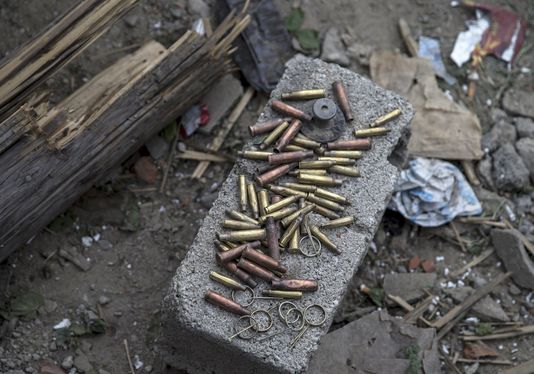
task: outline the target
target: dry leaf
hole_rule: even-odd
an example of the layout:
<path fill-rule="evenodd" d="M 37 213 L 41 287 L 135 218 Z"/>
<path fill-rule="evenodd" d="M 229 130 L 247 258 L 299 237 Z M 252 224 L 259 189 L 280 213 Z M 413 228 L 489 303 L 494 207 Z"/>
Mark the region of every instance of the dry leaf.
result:
<path fill-rule="evenodd" d="M 483 357 L 498 357 L 499 355 L 497 352 L 487 345 L 481 342 L 476 343 L 466 343 L 464 347 L 464 354 L 465 358 L 472 359 L 477 359 Z"/>

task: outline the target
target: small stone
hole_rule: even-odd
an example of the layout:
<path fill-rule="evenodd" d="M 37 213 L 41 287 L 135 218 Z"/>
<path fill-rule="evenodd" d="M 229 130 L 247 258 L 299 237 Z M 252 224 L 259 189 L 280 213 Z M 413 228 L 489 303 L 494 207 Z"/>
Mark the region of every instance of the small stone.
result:
<path fill-rule="evenodd" d="M 130 15 L 124 18 L 124 21 L 128 27 L 134 28 L 137 25 L 139 18 L 137 15 L 133 14 Z"/>
<path fill-rule="evenodd" d="M 529 172 L 522 159 L 516 151 L 513 145 L 509 144 L 503 144 L 493 155 L 493 178 L 495 185 L 499 190 L 508 191 L 519 191 L 527 188 L 529 184 Z"/>
<path fill-rule="evenodd" d="M 509 318 L 500 305 L 493 299 L 489 296 L 486 296 L 473 305 L 472 312 L 483 321 L 487 321 L 489 322 L 493 321 L 508 322 Z M 445 292 L 451 296 L 456 302 L 461 303 L 476 290 L 470 287 L 458 287 L 460 288 L 446 289 Z"/>
<path fill-rule="evenodd" d="M 49 351 L 53 352 L 57 351 L 57 343 L 54 341 L 52 341 L 49 345 L 48 347 Z"/>
<path fill-rule="evenodd" d="M 342 66 L 349 66 L 350 61 L 346 54 L 345 47 L 343 43 L 338 28 L 332 27 L 327 31 L 323 42 L 322 49 L 321 59 L 325 60 L 324 61 L 336 63 Z"/>
<path fill-rule="evenodd" d="M 349 57 L 358 61 L 360 65 L 365 66 L 370 66 L 370 59 L 371 55 L 375 49 L 374 46 L 358 43 L 352 43 L 347 49 L 347 54 Z"/>
<path fill-rule="evenodd" d="M 187 148 L 186 144 L 182 142 L 178 142 L 177 147 L 179 152 L 184 152 L 188 149 Z"/>
<path fill-rule="evenodd" d="M 147 374 L 148 373 L 152 372 L 153 368 L 151 365 L 147 365 L 144 370 Z"/>
<path fill-rule="evenodd" d="M 100 247 L 104 250 L 110 250 L 114 247 L 113 246 L 108 240 L 103 239 L 98 242 L 98 243 Z"/>
<path fill-rule="evenodd" d="M 418 268 L 421 264 L 421 259 L 417 255 L 413 257 L 409 260 L 408 266 L 409 270 L 414 270 Z"/>
<path fill-rule="evenodd" d="M 508 117 L 506 113 L 506 112 L 499 108 L 495 107 L 490 110 L 490 117 L 493 124 L 495 124 L 501 120 L 506 120 Z"/>
<path fill-rule="evenodd" d="M 91 267 L 91 262 L 87 260 L 87 258 L 80 254 L 74 246 L 68 250 L 60 249 L 59 253 L 60 257 L 61 257 L 68 261 L 72 263 L 82 271 L 88 271 Z"/>
<path fill-rule="evenodd" d="M 478 162 L 476 169 L 479 177 L 484 186 L 490 189 L 495 189 L 492 174 L 492 159 L 490 155 L 486 155 L 483 159 Z"/>
<path fill-rule="evenodd" d="M 47 361 L 43 362 L 41 362 L 39 366 L 39 374 L 65 374 L 65 371 L 55 364 L 51 362 Z"/>
<path fill-rule="evenodd" d="M 61 366 L 62 368 L 67 369 L 67 370 L 72 368 L 74 364 L 74 361 L 73 356 L 68 356 L 62 361 Z"/>
<path fill-rule="evenodd" d="M 169 145 L 160 135 L 155 135 L 146 142 L 145 146 L 154 160 L 159 160 L 163 158 L 167 154 L 169 150 Z"/>
<path fill-rule="evenodd" d="M 512 283 L 509 287 L 509 291 L 511 295 L 517 296 L 521 295 L 521 291 L 516 285 Z"/>
<path fill-rule="evenodd" d="M 528 195 L 519 195 L 515 197 L 513 201 L 515 206 L 515 209 L 518 214 L 524 214 L 528 212 L 529 212 L 533 205 L 532 202 L 532 198 Z"/>
<path fill-rule="evenodd" d="M 206 18 L 210 16 L 210 9 L 208 5 L 202 0 L 188 0 L 188 10 L 190 14 L 196 17 L 199 17 Z"/>
<path fill-rule="evenodd" d="M 424 260 L 423 262 L 422 260 L 421 266 L 423 269 L 425 273 L 432 273 L 436 271 L 436 267 L 435 263 L 431 260 Z"/>
<path fill-rule="evenodd" d="M 490 131 L 482 136 L 481 142 L 481 146 L 483 150 L 487 149 L 491 152 L 495 151 L 500 145 L 507 143 L 515 143 L 517 136 L 516 127 L 504 120 L 500 120 L 494 125 Z"/>
<path fill-rule="evenodd" d="M 403 274 L 387 274 L 385 277 L 383 286 L 386 293 L 401 297 L 407 302 L 411 303 L 419 299 L 425 295 L 424 290 L 433 288 L 437 278 L 435 273 L 426 274 L 424 273 L 407 273 Z"/>
<path fill-rule="evenodd" d="M 143 181 L 149 184 L 153 184 L 157 181 L 158 172 L 157 168 L 153 162 L 151 157 L 146 156 L 138 159 L 134 166 L 134 170 L 138 178 Z"/>
<path fill-rule="evenodd" d="M 516 147 L 518 152 L 522 159 L 527 169 L 529 170 L 531 179 L 534 183 L 534 138 L 522 138 L 516 143 Z"/>
<path fill-rule="evenodd" d="M 521 138 L 534 138 L 534 122 L 532 119 L 523 117 L 518 117 L 514 118 L 514 123 L 516 127 L 518 135 Z"/>
<path fill-rule="evenodd" d="M 77 369 L 83 373 L 93 370 L 93 368 L 89 361 L 87 357 L 82 351 L 78 349 L 76 352 L 76 356 L 74 359 L 74 365 Z"/>
<path fill-rule="evenodd" d="M 93 238 L 89 236 L 85 236 L 81 238 L 82 243 L 84 247 L 88 248 L 92 246 L 93 242 Z"/>
<path fill-rule="evenodd" d="M 116 311 L 112 314 L 114 314 L 114 316 L 118 317 L 122 317 L 123 315 L 123 313 L 119 311 Z"/>
<path fill-rule="evenodd" d="M 505 92 L 502 102 L 503 108 L 507 111 L 514 114 L 525 117 L 529 117 L 534 118 L 534 106 L 532 105 L 532 101 L 533 93 L 528 91 L 525 89 L 516 87 L 512 87 Z"/>
<path fill-rule="evenodd" d="M 104 295 L 103 295 L 99 297 L 98 301 L 100 305 L 107 305 L 111 300 L 110 298 Z"/>
<path fill-rule="evenodd" d="M 523 288 L 534 289 L 534 264 L 530 259 L 528 254 L 526 251 L 516 230 L 511 229 L 509 230 L 493 229 L 491 232 L 492 242 L 497 254 L 503 262 L 507 270 L 513 272 L 512 277 L 515 283 Z"/>

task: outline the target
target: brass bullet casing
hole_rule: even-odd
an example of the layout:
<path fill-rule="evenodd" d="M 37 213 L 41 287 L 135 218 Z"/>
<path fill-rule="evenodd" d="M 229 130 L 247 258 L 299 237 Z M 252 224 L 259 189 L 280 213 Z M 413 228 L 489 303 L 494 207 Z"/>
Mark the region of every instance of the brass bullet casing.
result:
<path fill-rule="evenodd" d="M 320 230 L 317 226 L 311 224 L 310 229 L 310 230 L 313 236 L 314 236 L 328 249 L 334 253 L 338 255 L 341 253 L 335 244 L 323 233 Z"/>
<path fill-rule="evenodd" d="M 323 169 L 298 169 L 289 173 L 289 175 L 295 176 L 297 177 L 301 174 L 321 175 L 327 175 L 327 170 Z"/>
<path fill-rule="evenodd" d="M 225 263 L 241 257 L 243 250 L 248 247 L 254 248 L 258 248 L 261 244 L 262 243 L 259 241 L 253 241 L 255 242 L 247 243 L 243 244 L 237 247 L 231 249 L 227 251 L 218 253 L 216 255 L 216 260 L 220 263 Z"/>
<path fill-rule="evenodd" d="M 305 150 L 307 151 L 285 152 L 269 155 L 268 161 L 270 165 L 276 165 L 288 163 L 297 162 L 314 156 L 314 152 L 310 150 Z"/>
<path fill-rule="evenodd" d="M 246 287 L 244 285 L 233 279 L 225 276 L 219 273 L 214 271 L 210 271 L 209 275 L 210 279 L 211 279 L 232 289 L 243 291 L 245 291 Z"/>
<path fill-rule="evenodd" d="M 375 127 L 373 128 L 354 130 L 354 136 L 357 138 L 361 138 L 379 136 L 385 135 L 391 131 L 391 129 L 390 128 L 380 127 Z"/>
<path fill-rule="evenodd" d="M 311 212 L 314 208 L 315 204 L 307 204 L 307 205 L 302 208 L 301 208 L 290 215 L 286 217 L 281 220 L 281 223 L 283 227 L 288 227 L 289 225 L 300 217 L 305 215 Z"/>
<path fill-rule="evenodd" d="M 280 260 L 280 250 L 278 241 L 279 237 L 279 233 L 278 226 L 273 217 L 267 217 L 266 221 L 267 243 L 268 255 L 276 260 Z"/>
<path fill-rule="evenodd" d="M 306 235 L 307 234 L 306 225 L 308 225 L 309 221 L 309 215 L 307 214 L 302 218 L 299 230 L 302 235 Z M 299 210 L 307 206 L 305 198 L 300 198 L 299 201 Z M 300 243 L 300 241 L 297 245 L 297 250 Z M 291 240 L 290 243 L 291 245 Z"/>
<path fill-rule="evenodd" d="M 226 210 L 225 213 L 230 217 L 234 219 L 253 224 L 259 225 L 259 222 L 256 220 L 243 213 L 233 210 Z"/>
<path fill-rule="evenodd" d="M 269 204 L 269 200 L 270 200 L 268 191 L 263 189 L 258 192 L 258 196 L 259 210 L 260 215 L 265 215 L 265 209 Z"/>
<path fill-rule="evenodd" d="M 285 93 L 281 93 L 281 100 L 309 100 L 321 98 L 324 98 L 326 94 L 326 89 L 309 89 L 307 90 L 302 90 Z"/>
<path fill-rule="evenodd" d="M 248 183 L 247 185 L 248 197 L 249 204 L 253 213 L 253 217 L 256 219 L 259 218 L 259 205 L 258 201 L 255 187 L 254 183 Z"/>
<path fill-rule="evenodd" d="M 322 161 L 314 160 L 312 161 L 303 161 L 299 162 L 299 169 L 325 169 L 331 166 L 335 165 L 335 162 L 331 160 L 324 160 Z"/>
<path fill-rule="evenodd" d="M 220 240 L 215 240 L 214 243 L 216 246 L 218 250 L 218 251 L 223 252 L 229 251 L 231 248 L 225 244 L 219 241 Z"/>
<path fill-rule="evenodd" d="M 302 197 L 306 197 L 306 193 L 304 192 L 289 188 L 280 186 L 271 185 L 266 188 L 275 193 L 279 194 L 283 196 L 289 196 L 296 195 Z"/>
<path fill-rule="evenodd" d="M 296 279 L 282 279 L 278 280 L 275 280 L 271 282 L 272 289 L 287 291 L 314 292 L 318 289 L 318 283 L 316 280 Z"/>
<path fill-rule="evenodd" d="M 262 253 L 251 248 L 246 248 L 243 252 L 242 257 L 252 261 L 258 265 L 263 267 L 271 271 L 275 271 L 283 274 L 287 272 L 287 268 L 283 265 L 277 260 L 269 256 Z"/>
<path fill-rule="evenodd" d="M 369 139 L 355 139 L 349 140 L 339 141 L 327 143 L 327 149 L 330 150 L 370 150 L 372 146 L 372 141 Z"/>
<path fill-rule="evenodd" d="M 306 174 L 300 174 L 298 177 L 298 182 L 302 183 L 313 184 L 311 185 L 332 186 L 341 186 L 343 181 L 329 176 L 312 175 Z"/>
<path fill-rule="evenodd" d="M 279 202 L 268 205 L 265 209 L 266 214 L 270 214 L 283 208 L 292 204 L 297 201 L 298 201 L 299 197 L 300 196 L 290 196 L 280 200 Z"/>
<path fill-rule="evenodd" d="M 349 200 L 343 196 L 340 195 L 332 192 L 326 189 L 320 188 L 316 188 L 314 194 L 319 197 L 337 202 L 337 203 L 346 204 L 350 204 Z"/>
<path fill-rule="evenodd" d="M 384 125 L 393 120 L 402 114 L 402 111 L 398 108 L 378 118 L 370 124 L 370 127 L 376 127 Z"/>
<path fill-rule="evenodd" d="M 296 136 L 291 142 L 292 144 L 308 149 L 316 149 L 322 146 L 321 145 L 321 144 L 315 141 L 298 136 Z"/>
<path fill-rule="evenodd" d="M 264 280 L 269 282 L 279 278 L 270 271 L 244 258 L 241 258 L 238 263 L 237 266 L 245 271 L 258 277 Z"/>
<path fill-rule="evenodd" d="M 281 119 L 275 119 L 266 121 L 261 123 L 257 123 L 249 126 L 249 131 L 251 136 L 253 137 L 260 134 L 266 133 L 272 130 L 280 125 L 284 122 L 288 120 L 284 118 Z"/>
<path fill-rule="evenodd" d="M 332 166 L 339 165 L 350 166 L 355 165 L 356 161 L 354 159 L 338 157 L 328 157 L 322 156 L 324 157 L 318 157 L 318 160 L 323 161 L 333 161 L 335 164 Z"/>
<path fill-rule="evenodd" d="M 335 150 L 333 151 L 325 151 L 324 153 L 324 157 L 337 157 L 353 159 L 358 159 L 364 156 L 362 151 L 341 150 Z"/>
<path fill-rule="evenodd" d="M 245 175 L 239 175 L 239 189 L 240 207 L 242 212 L 244 212 L 247 210 L 248 202 L 247 192 Z"/>
<path fill-rule="evenodd" d="M 286 247 L 296 231 L 298 230 L 300 223 L 300 219 L 296 219 L 292 221 L 292 222 L 281 237 L 280 240 L 280 244 L 282 247 Z"/>
<path fill-rule="evenodd" d="M 246 272 L 242 270 L 237 267 L 237 263 L 233 261 L 231 261 L 224 263 L 220 263 L 221 266 L 234 275 L 249 286 L 249 287 L 254 288 L 257 286 L 257 282 Z"/>
<path fill-rule="evenodd" d="M 259 146 L 261 150 L 265 149 L 275 142 L 289 126 L 289 122 L 285 121 L 270 132 L 262 141 Z"/>
<path fill-rule="evenodd" d="M 337 101 L 340 108 L 346 120 L 350 122 L 354 119 L 350 105 L 344 85 L 342 81 L 337 81 L 332 84 L 332 88 Z"/>
<path fill-rule="evenodd" d="M 225 242 L 221 242 L 230 248 L 235 248 L 239 246 L 240 245 L 233 242 L 229 241 L 223 241 Z"/>
<path fill-rule="evenodd" d="M 344 207 L 337 203 L 323 198 L 319 197 L 312 193 L 308 193 L 306 200 L 317 205 L 319 205 L 331 210 L 336 211 L 343 211 Z"/>
<path fill-rule="evenodd" d="M 337 213 L 331 210 L 321 206 L 317 205 L 316 205 L 313 210 L 314 212 L 319 214 L 327 218 L 332 219 L 336 219 L 340 218 L 340 215 Z"/>
<path fill-rule="evenodd" d="M 260 225 L 258 224 L 251 223 L 238 220 L 237 220 L 226 219 L 222 221 L 222 227 L 230 229 L 241 230 L 246 230 L 260 228 Z"/>
<path fill-rule="evenodd" d="M 289 188 L 293 190 L 295 190 L 305 192 L 310 192 L 314 193 L 316 191 L 317 187 L 310 185 L 306 185 L 295 183 L 289 182 L 285 182 L 280 184 L 281 186 Z M 303 197 L 307 196 L 304 193 Z"/>
<path fill-rule="evenodd" d="M 297 229 L 291 238 L 288 244 L 288 251 L 292 253 L 294 253 L 298 252 L 299 248 L 300 240 L 300 233 Z"/>
<path fill-rule="evenodd" d="M 213 291 L 208 290 L 204 297 L 206 301 L 227 311 L 239 315 L 250 315 L 251 313 L 237 303 Z"/>
<path fill-rule="evenodd" d="M 259 176 L 256 176 L 255 181 L 262 186 L 268 184 L 286 174 L 293 169 L 299 165 L 296 163 L 287 164 L 281 165 L 270 170 L 264 173 Z"/>
<path fill-rule="evenodd" d="M 290 142 L 297 134 L 300 130 L 303 124 L 300 120 L 294 119 L 290 125 L 284 133 L 278 140 L 273 149 L 277 153 L 283 152 L 285 148 Z"/>
<path fill-rule="evenodd" d="M 271 102 L 271 108 L 275 111 L 282 114 L 301 120 L 307 121 L 311 121 L 312 117 L 308 114 L 299 109 L 289 105 L 279 100 L 273 99 Z"/>
<path fill-rule="evenodd" d="M 347 166 L 336 165 L 329 168 L 329 172 L 347 176 L 355 177 L 359 177 L 360 173 L 358 169 L 356 168 L 347 167 Z"/>
<path fill-rule="evenodd" d="M 300 151 L 306 151 L 307 149 L 303 147 L 290 143 L 285 147 L 285 151 L 289 152 Z"/>
<path fill-rule="evenodd" d="M 298 299 L 302 298 L 302 292 L 298 291 L 293 291 L 273 290 L 263 290 L 261 295 L 268 297 L 273 297 L 287 299 Z"/>
<path fill-rule="evenodd" d="M 258 160 L 268 160 L 268 157 L 273 154 L 272 152 L 260 151 L 253 151 L 247 150 L 249 151 L 238 151 L 238 155 L 242 157 L 247 159 Z"/>
<path fill-rule="evenodd" d="M 276 221 L 280 220 L 292 214 L 297 211 L 297 207 L 293 207 L 289 206 L 289 207 L 284 208 L 260 217 L 260 222 L 266 222 L 269 217 L 271 217 Z"/>
<path fill-rule="evenodd" d="M 265 239 L 266 233 L 265 229 L 255 229 L 251 230 L 246 230 L 232 231 L 228 233 L 217 233 L 216 235 L 219 240 L 224 241 L 228 240 L 229 241 L 245 242 Z"/>
<path fill-rule="evenodd" d="M 354 223 L 354 217 L 352 216 L 346 216 L 344 217 L 340 217 L 342 218 L 332 220 L 326 223 L 321 225 L 321 228 L 337 228 L 347 226 L 349 226 Z"/>

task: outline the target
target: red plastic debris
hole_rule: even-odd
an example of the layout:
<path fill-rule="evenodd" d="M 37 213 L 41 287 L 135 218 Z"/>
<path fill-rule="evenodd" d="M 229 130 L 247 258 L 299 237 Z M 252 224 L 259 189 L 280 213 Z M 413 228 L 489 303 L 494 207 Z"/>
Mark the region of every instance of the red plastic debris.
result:
<path fill-rule="evenodd" d="M 419 267 L 421 263 L 421 259 L 417 255 L 413 257 L 409 260 L 408 266 L 409 270 L 415 270 Z"/>
<path fill-rule="evenodd" d="M 435 263 L 431 260 L 425 260 L 421 262 L 421 266 L 426 273 L 431 273 L 436 271 L 436 267 Z"/>

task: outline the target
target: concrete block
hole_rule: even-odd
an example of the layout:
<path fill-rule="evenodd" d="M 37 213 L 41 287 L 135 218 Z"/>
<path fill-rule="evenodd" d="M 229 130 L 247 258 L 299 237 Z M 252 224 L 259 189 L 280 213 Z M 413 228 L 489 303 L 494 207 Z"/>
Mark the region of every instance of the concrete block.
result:
<path fill-rule="evenodd" d="M 284 75 L 271 96 L 280 97 L 281 92 L 322 87 L 328 88 L 332 99 L 331 85 L 334 80 L 343 80 L 347 88 L 350 103 L 356 119 L 349 125 L 341 139 L 353 139 L 353 128 L 364 128 L 379 116 L 397 107 L 401 108 L 403 113 L 399 119 L 389 125 L 393 130 L 385 137 L 375 138 L 372 149 L 357 163 L 363 177 L 348 178 L 342 186 L 331 190 L 351 198 L 352 204 L 346 208 L 346 214 L 355 216 L 358 223 L 345 230 L 333 230 L 327 233 L 343 252 L 337 257 L 325 249 L 319 257 L 311 258 L 283 253 L 282 262 L 289 268 L 287 277 L 316 279 L 321 284 L 318 291 L 304 296 L 296 305 L 304 306 L 314 303 L 322 304 L 327 312 L 327 322 L 323 327 L 310 329 L 292 351 L 287 345 L 296 334 L 291 330 L 264 341 L 250 340 L 228 341 L 232 325 L 237 317 L 207 303 L 203 297 L 208 288 L 229 296 L 231 292 L 208 279 L 209 270 L 224 271 L 215 263 L 214 233 L 222 230 L 219 224 L 228 208 L 238 209 L 237 175 L 244 172 L 251 179 L 260 163 L 239 159 L 222 188 L 187 254 L 177 271 L 163 305 L 164 332 L 161 348 L 166 362 L 172 366 L 194 373 L 298 373 L 306 371 L 311 354 L 317 349 L 319 340 L 328 330 L 336 311 L 376 231 L 391 195 L 399 173 L 398 166 L 403 160 L 403 155 L 409 135 L 409 125 L 414 113 L 411 105 L 395 93 L 382 89 L 369 80 L 337 65 L 297 55 L 289 61 Z M 260 121 L 278 117 L 267 105 L 260 117 Z M 258 301 L 249 308 L 267 308 L 278 303 L 272 301 Z M 275 314 L 275 325 L 269 334 L 280 330 L 283 325 Z M 318 222 L 323 218 L 314 214 L 310 220 Z M 263 282 L 259 282 L 258 291 L 268 286 Z"/>

